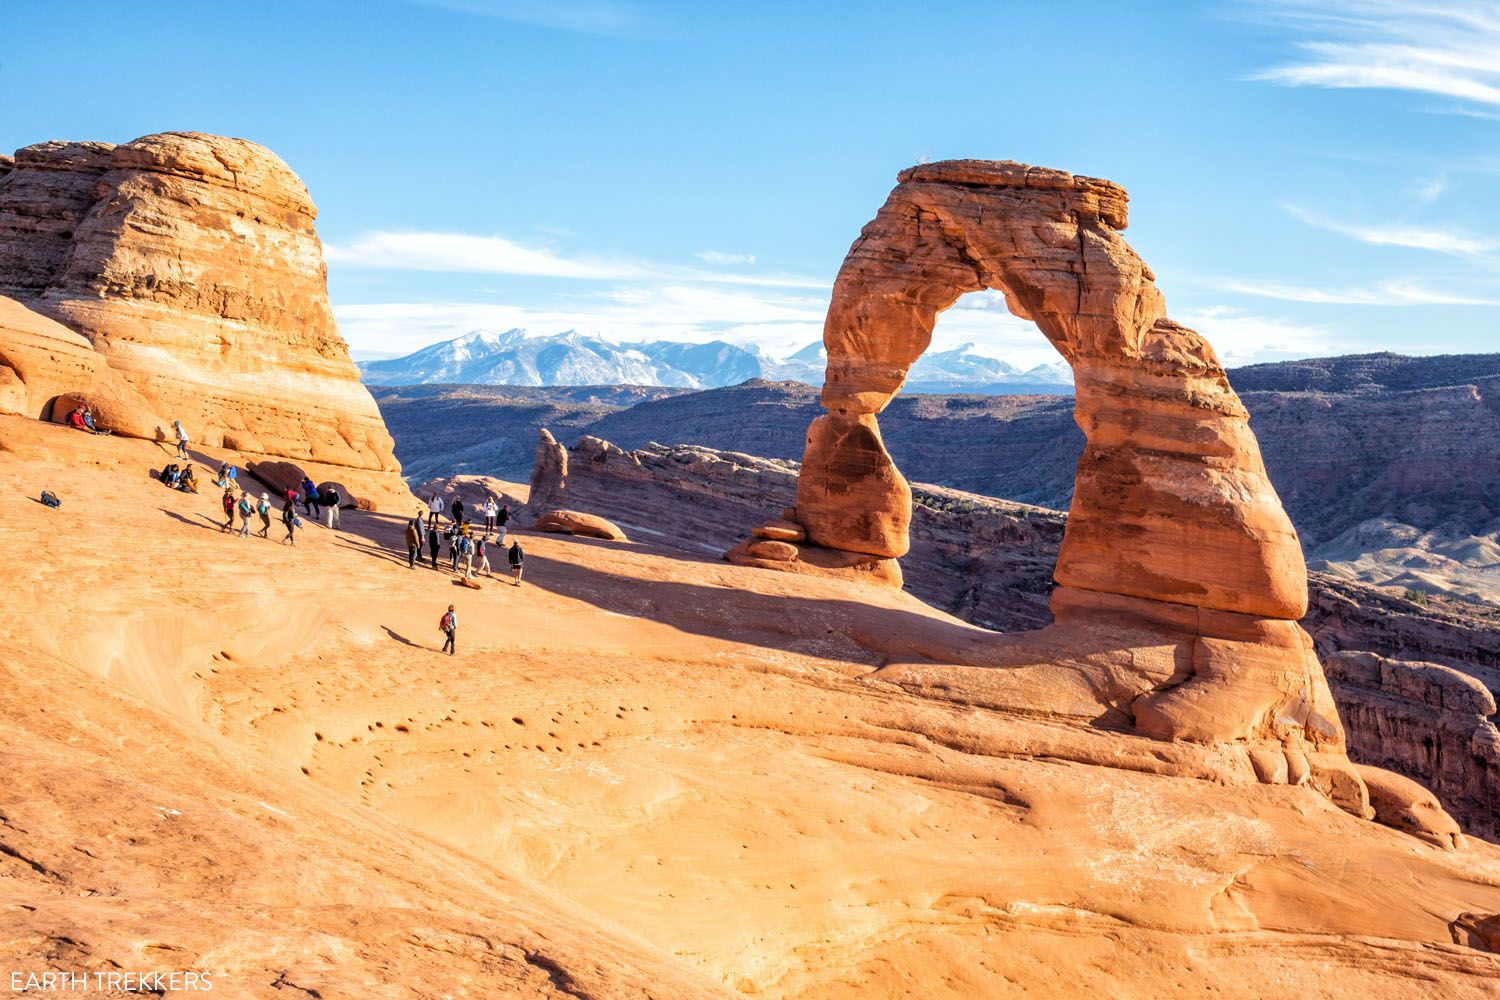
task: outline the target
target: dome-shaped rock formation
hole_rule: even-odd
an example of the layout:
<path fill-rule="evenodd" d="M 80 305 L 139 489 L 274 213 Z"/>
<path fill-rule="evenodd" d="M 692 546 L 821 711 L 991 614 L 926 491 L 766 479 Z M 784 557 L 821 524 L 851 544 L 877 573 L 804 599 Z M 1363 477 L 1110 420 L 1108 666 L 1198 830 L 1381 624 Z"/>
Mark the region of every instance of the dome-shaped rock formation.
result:
<path fill-rule="evenodd" d="M 79 365 L 107 368 L 146 407 L 155 437 L 175 418 L 184 421 L 196 444 L 365 472 L 377 489 L 405 495 L 391 439 L 338 333 L 326 291 L 326 268 L 315 226 L 316 210 L 302 181 L 272 152 L 245 140 L 174 131 L 122 144 L 45 142 L 18 150 L 13 170 L 0 175 L 0 293 L 82 335 L 67 346 L 71 356 L 91 350 L 98 360 Z M 96 387 L 52 373 L 24 377 L 29 415 L 39 416 L 34 395 L 97 394 Z M 0 333 L 0 356 L 31 352 L 6 322 Z"/>

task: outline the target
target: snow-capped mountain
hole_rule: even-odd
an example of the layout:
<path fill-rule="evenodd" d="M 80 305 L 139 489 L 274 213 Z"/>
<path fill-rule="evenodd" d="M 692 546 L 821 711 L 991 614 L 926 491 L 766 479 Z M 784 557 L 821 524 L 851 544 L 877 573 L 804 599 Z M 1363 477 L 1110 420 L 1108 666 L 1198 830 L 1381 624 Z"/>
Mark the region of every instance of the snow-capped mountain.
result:
<path fill-rule="evenodd" d="M 501 334 L 479 329 L 456 339 L 434 344 L 401 358 L 360 363 L 363 380 L 371 385 L 408 385 L 437 383 L 536 386 L 581 385 L 652 385 L 699 388 L 734 385 L 756 377 L 820 384 L 827 359 L 821 342 L 812 343 L 780 361 L 759 350 L 722 342 L 692 343 L 665 341 L 619 344 L 573 331 L 540 337 L 514 328 Z M 977 353 L 971 343 L 954 350 L 927 354 L 914 365 L 906 390 L 920 392 L 1005 394 L 1071 391 L 1072 374 L 1064 362 L 1023 371 L 1004 361 Z"/>

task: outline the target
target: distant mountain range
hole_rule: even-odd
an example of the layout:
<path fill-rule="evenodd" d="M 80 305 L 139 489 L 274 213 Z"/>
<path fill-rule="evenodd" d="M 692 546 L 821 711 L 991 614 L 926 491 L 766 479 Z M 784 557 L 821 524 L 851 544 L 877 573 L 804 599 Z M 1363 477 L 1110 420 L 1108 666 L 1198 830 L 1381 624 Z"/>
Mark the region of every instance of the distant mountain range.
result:
<path fill-rule="evenodd" d="M 821 343 L 813 343 L 780 361 L 755 347 L 743 347 L 720 341 L 699 344 L 678 342 L 616 343 L 573 331 L 547 336 L 532 335 L 519 328 L 500 333 L 480 329 L 455 339 L 434 344 L 402 358 L 363 362 L 359 366 L 364 381 L 371 385 L 453 384 L 527 386 L 641 385 L 701 389 L 736 385 L 752 378 L 822 384 L 825 354 Z M 974 393 L 994 395 L 1071 392 L 1073 375 L 1064 361 L 1023 370 L 1000 359 L 978 354 L 970 343 L 956 349 L 926 354 L 914 365 L 905 391 L 923 393 Z"/>

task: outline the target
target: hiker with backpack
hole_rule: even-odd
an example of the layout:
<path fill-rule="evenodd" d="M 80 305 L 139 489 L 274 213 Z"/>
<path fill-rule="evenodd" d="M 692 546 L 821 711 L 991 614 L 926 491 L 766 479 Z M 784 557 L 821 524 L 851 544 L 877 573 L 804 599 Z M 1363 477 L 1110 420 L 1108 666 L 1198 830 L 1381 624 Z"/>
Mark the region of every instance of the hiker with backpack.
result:
<path fill-rule="evenodd" d="M 487 555 L 488 544 L 490 536 L 488 532 L 483 536 L 476 539 L 474 545 L 474 558 L 477 563 L 477 568 L 488 577 L 493 577 Z"/>
<path fill-rule="evenodd" d="M 320 495 L 320 504 L 326 508 L 327 516 L 327 527 L 332 530 L 336 530 L 339 522 L 340 507 L 343 501 L 341 494 L 331 486 Z"/>
<path fill-rule="evenodd" d="M 421 549 L 423 540 L 422 519 L 418 516 L 407 523 L 405 530 L 405 538 L 408 555 L 408 567 L 414 569 Z"/>
<path fill-rule="evenodd" d="M 173 420 L 173 427 L 176 443 L 177 457 L 186 463 L 190 457 L 188 453 L 189 438 L 187 433 L 179 420 Z"/>
<path fill-rule="evenodd" d="M 524 562 L 524 554 L 518 538 L 512 544 L 508 553 L 508 560 L 511 568 L 515 587 L 520 587 Z"/>
<path fill-rule="evenodd" d="M 177 489 L 183 492 L 198 493 L 198 485 L 194 469 L 192 464 L 188 464 L 183 470 L 177 481 Z"/>
<path fill-rule="evenodd" d="M 242 492 L 239 497 L 236 506 L 241 526 L 237 536 L 244 538 L 249 537 L 250 529 L 250 519 L 254 512 L 254 508 L 247 493 Z"/>
<path fill-rule="evenodd" d="M 301 523 L 296 511 L 295 501 L 288 501 L 284 506 L 282 514 L 282 520 L 287 534 L 282 541 L 283 544 L 295 545 L 294 536 L 296 527 Z"/>
<path fill-rule="evenodd" d="M 456 650 L 456 631 L 457 623 L 455 607 L 450 604 L 446 613 L 440 618 L 440 630 L 444 632 L 446 637 L 442 652 L 443 651 L 455 656 Z"/>
<path fill-rule="evenodd" d="M 263 492 L 256 506 L 256 511 L 259 516 L 262 523 L 262 528 L 258 533 L 260 537 L 268 539 L 271 524 L 270 517 L 270 505 L 268 493 Z"/>
<path fill-rule="evenodd" d="M 225 486 L 221 501 L 226 520 L 221 527 L 221 532 L 233 531 L 233 525 L 236 501 L 232 489 Z"/>
<path fill-rule="evenodd" d="M 436 527 L 429 520 L 427 531 L 427 542 L 430 554 L 431 565 L 434 570 L 438 570 L 438 559 L 441 542 L 441 537 Z"/>
<path fill-rule="evenodd" d="M 463 579 L 472 579 L 473 573 L 473 559 L 474 543 L 472 538 L 466 533 L 461 533 L 457 539 L 458 553 L 459 558 L 464 564 Z"/>

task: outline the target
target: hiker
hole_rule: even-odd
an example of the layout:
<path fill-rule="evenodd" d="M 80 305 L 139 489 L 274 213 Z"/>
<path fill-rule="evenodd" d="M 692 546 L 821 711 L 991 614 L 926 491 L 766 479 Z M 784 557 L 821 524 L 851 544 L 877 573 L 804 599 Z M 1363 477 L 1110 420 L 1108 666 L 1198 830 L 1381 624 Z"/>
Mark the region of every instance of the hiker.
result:
<path fill-rule="evenodd" d="M 405 531 L 405 538 L 408 554 L 408 562 L 409 568 L 415 568 L 423 540 L 422 523 L 421 515 L 408 522 Z"/>
<path fill-rule="evenodd" d="M 320 512 L 315 510 L 319 502 L 319 494 L 316 486 L 309 477 L 304 477 L 300 485 L 302 500 L 305 512 L 316 521 Z"/>
<path fill-rule="evenodd" d="M 450 524 L 449 528 L 445 531 L 445 537 L 448 541 L 449 545 L 449 553 L 452 571 L 457 571 L 459 553 L 458 548 L 458 540 L 460 536 L 459 526 L 456 524 Z"/>
<path fill-rule="evenodd" d="M 464 571 L 463 575 L 465 579 L 472 579 L 473 573 L 473 556 L 474 548 L 473 539 L 467 534 L 461 533 L 458 539 L 458 548 L 459 554 L 464 564 Z"/>
<path fill-rule="evenodd" d="M 239 515 L 241 526 L 237 536 L 244 538 L 249 537 L 250 529 L 250 518 L 254 512 L 254 508 L 250 501 L 248 493 L 241 492 L 235 509 Z"/>
<path fill-rule="evenodd" d="M 488 497 L 483 506 L 483 511 L 486 523 L 486 533 L 493 532 L 496 526 L 496 518 L 498 514 L 498 505 L 496 501 L 493 497 Z"/>
<path fill-rule="evenodd" d="M 510 516 L 508 505 L 502 505 L 497 516 L 497 525 L 503 533 L 508 523 Z"/>
<path fill-rule="evenodd" d="M 221 527 L 221 533 L 227 531 L 231 531 L 233 527 L 235 500 L 232 489 L 225 487 L 221 500 L 222 506 L 226 519 L 225 523 Z"/>
<path fill-rule="evenodd" d="M 454 522 L 461 524 L 464 520 L 465 506 L 460 496 L 455 498 L 451 506 L 451 517 Z"/>
<path fill-rule="evenodd" d="M 299 491 L 295 488 L 289 488 L 283 492 L 281 499 L 284 505 L 288 503 L 295 505 L 299 499 Z"/>
<path fill-rule="evenodd" d="M 428 514 L 428 524 L 430 529 L 436 525 L 440 519 L 444 504 L 443 500 L 438 494 L 434 493 L 430 498 L 427 506 Z"/>
<path fill-rule="evenodd" d="M 327 516 L 327 527 L 336 531 L 339 521 L 340 507 L 343 499 L 340 493 L 330 485 L 328 490 L 320 495 L 320 504 L 326 508 Z"/>
<path fill-rule="evenodd" d="M 76 429 L 87 431 L 89 429 L 86 424 L 84 417 L 84 407 L 80 404 L 68 414 L 67 421 L 68 425 Z"/>
<path fill-rule="evenodd" d="M 177 481 L 177 487 L 180 491 L 185 492 L 198 493 L 198 485 L 192 464 L 188 464 L 183 470 Z"/>
<path fill-rule="evenodd" d="M 435 570 L 438 568 L 438 558 L 441 542 L 441 537 L 436 527 L 429 521 L 427 532 L 427 542 L 430 554 L 432 568 Z"/>
<path fill-rule="evenodd" d="M 284 506 L 282 514 L 282 520 L 287 534 L 281 543 L 295 545 L 294 536 L 295 528 L 299 521 L 296 511 L 295 502 L 289 500 Z"/>
<path fill-rule="evenodd" d="M 166 466 L 160 473 L 160 481 L 171 488 L 177 488 L 180 480 L 181 472 L 179 467 L 175 462 Z"/>
<path fill-rule="evenodd" d="M 173 420 L 173 426 L 176 443 L 177 456 L 185 462 L 189 460 L 188 448 L 189 444 L 189 438 L 187 433 L 179 420 Z"/>
<path fill-rule="evenodd" d="M 520 587 L 523 570 L 524 553 L 517 538 L 509 548 L 508 559 L 512 572 L 515 586 Z"/>
<path fill-rule="evenodd" d="M 237 468 L 226 461 L 221 464 L 218 471 L 218 477 L 215 483 L 216 486 L 234 488 L 237 486 Z"/>
<path fill-rule="evenodd" d="M 446 635 L 443 651 L 455 656 L 456 650 L 456 614 L 454 605 L 450 604 L 446 612 L 440 620 L 440 628 Z"/>
<path fill-rule="evenodd" d="M 256 510 L 262 522 L 262 528 L 259 533 L 260 537 L 268 539 L 271 524 L 270 517 L 270 505 L 268 493 L 263 492 L 256 506 Z"/>
<path fill-rule="evenodd" d="M 488 531 L 485 535 L 475 540 L 474 547 L 474 557 L 477 562 L 478 570 L 488 577 L 493 577 L 487 557 L 487 547 L 490 537 Z"/>

